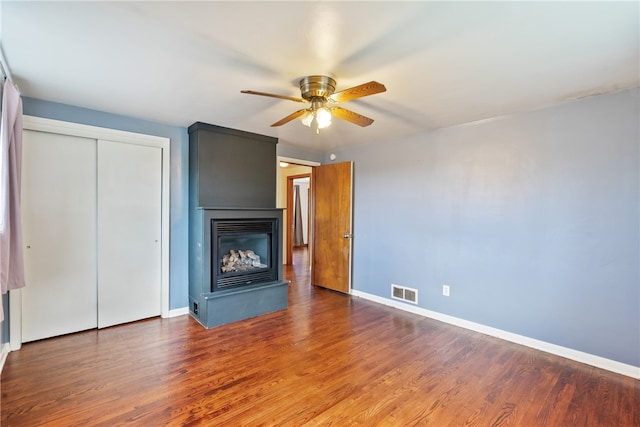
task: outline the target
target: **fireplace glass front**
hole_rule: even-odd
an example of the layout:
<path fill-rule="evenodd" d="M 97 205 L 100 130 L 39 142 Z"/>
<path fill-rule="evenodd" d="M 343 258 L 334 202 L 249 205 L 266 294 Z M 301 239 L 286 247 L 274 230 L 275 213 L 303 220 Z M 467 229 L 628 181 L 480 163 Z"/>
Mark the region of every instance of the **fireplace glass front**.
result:
<path fill-rule="evenodd" d="M 212 252 L 212 292 L 224 289 L 250 285 L 277 280 L 276 258 L 277 254 L 277 242 L 274 238 L 277 228 L 277 219 L 238 219 L 228 220 L 212 219 Z"/>

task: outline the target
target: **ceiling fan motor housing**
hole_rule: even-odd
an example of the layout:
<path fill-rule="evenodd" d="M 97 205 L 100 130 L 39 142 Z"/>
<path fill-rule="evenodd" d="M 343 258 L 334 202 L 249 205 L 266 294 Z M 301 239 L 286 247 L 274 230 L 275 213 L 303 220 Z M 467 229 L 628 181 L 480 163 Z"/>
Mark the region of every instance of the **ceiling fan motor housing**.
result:
<path fill-rule="evenodd" d="M 308 101 L 312 101 L 316 98 L 325 98 L 333 94 L 335 90 L 336 81 L 330 77 L 317 75 L 319 76 L 307 76 L 300 80 L 300 89 L 302 98 Z"/>

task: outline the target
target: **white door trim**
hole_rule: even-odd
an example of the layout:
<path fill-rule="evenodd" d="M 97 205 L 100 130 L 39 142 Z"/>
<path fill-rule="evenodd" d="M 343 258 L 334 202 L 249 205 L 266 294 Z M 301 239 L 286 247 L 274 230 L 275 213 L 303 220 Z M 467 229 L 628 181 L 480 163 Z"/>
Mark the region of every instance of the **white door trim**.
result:
<path fill-rule="evenodd" d="M 308 166 L 312 167 L 315 166 L 319 166 L 322 164 L 321 163 L 313 161 L 306 160 L 288 157 L 281 156 L 277 156 L 278 163 L 279 162 L 285 162 L 298 165 Z"/>
<path fill-rule="evenodd" d="M 104 139 L 118 142 L 159 147 L 162 151 L 162 212 L 161 261 L 162 265 L 161 278 L 161 317 L 169 317 L 169 265 L 170 221 L 169 217 L 170 209 L 170 138 L 160 137 L 62 121 L 24 115 L 23 120 L 23 129 L 83 137 L 94 139 Z M 11 350 L 18 350 L 21 346 L 22 327 L 21 296 L 20 290 L 12 290 L 9 297 L 10 317 L 10 342 Z"/>

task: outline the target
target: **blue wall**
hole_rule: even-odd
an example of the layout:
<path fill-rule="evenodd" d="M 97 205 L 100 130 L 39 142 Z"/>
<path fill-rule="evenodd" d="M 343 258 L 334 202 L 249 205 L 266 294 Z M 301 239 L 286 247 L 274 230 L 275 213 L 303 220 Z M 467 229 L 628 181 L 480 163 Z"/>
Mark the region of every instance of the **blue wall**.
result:
<path fill-rule="evenodd" d="M 639 133 L 639 92 L 634 90 L 590 98 L 550 108 L 436 131 L 407 139 L 337 151 L 339 161 L 354 160 L 354 239 L 353 288 L 389 299 L 391 283 L 419 289 L 419 307 L 636 366 L 640 366 Z M 442 297 L 442 284 L 451 286 L 451 297 Z"/>
<path fill-rule="evenodd" d="M 640 367 L 640 239 L 639 94 L 638 89 L 580 100 L 551 108 L 436 131 L 410 138 L 335 151 L 339 161 L 354 160 L 354 289 L 388 298 L 391 283 L 419 288 L 420 307 Z M 186 129 L 66 105 L 24 98 L 24 114 L 167 137 L 171 138 L 171 223 L 170 308 L 187 307 L 188 292 L 187 247 L 187 179 L 188 137 Z M 319 161 L 322 154 L 280 142 L 277 155 Z M 451 297 L 442 297 L 442 284 L 451 285 Z"/>

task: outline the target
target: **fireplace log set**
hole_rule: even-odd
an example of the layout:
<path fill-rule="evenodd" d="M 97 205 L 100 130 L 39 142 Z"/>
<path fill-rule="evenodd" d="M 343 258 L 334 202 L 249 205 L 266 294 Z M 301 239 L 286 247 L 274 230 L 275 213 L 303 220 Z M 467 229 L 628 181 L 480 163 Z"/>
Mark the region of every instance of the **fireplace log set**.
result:
<path fill-rule="evenodd" d="M 222 273 L 241 271 L 246 271 L 258 268 L 267 268 L 268 266 L 260 262 L 260 256 L 256 254 L 253 250 L 230 250 L 230 253 L 223 256 L 221 267 Z"/>

